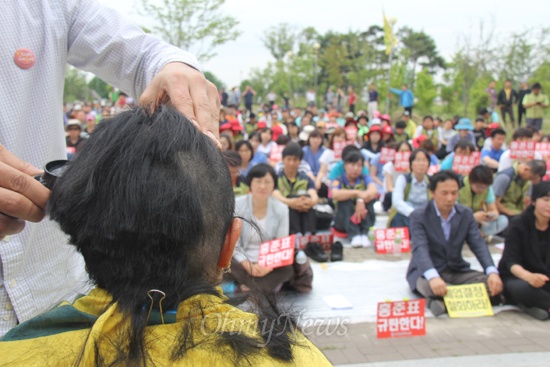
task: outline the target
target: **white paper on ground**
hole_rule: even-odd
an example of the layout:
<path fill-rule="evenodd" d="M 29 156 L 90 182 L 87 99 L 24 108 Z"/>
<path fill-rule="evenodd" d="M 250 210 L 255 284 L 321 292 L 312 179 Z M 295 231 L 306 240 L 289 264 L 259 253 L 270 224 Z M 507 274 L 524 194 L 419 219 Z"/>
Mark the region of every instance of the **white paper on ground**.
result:
<path fill-rule="evenodd" d="M 505 244 L 503 243 L 497 243 L 499 244 L 495 244 L 495 248 L 496 248 L 502 251 L 504 250 Z"/>
<path fill-rule="evenodd" d="M 342 295 L 328 295 L 323 297 L 323 301 L 330 307 L 335 310 L 352 309 L 353 307 L 349 300 L 347 299 Z"/>

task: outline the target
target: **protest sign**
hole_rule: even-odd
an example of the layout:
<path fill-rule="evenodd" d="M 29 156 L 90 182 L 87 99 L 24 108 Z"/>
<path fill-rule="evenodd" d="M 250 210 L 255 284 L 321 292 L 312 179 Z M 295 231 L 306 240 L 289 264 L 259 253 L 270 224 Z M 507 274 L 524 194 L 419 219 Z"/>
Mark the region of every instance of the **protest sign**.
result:
<path fill-rule="evenodd" d="M 397 227 L 395 228 L 390 228 L 374 229 L 374 244 L 376 252 L 380 254 L 396 253 L 407 252 L 411 252 L 409 230 L 407 227 Z"/>
<path fill-rule="evenodd" d="M 270 268 L 277 268 L 293 264 L 294 260 L 295 240 L 295 235 L 291 235 L 286 237 L 272 240 L 261 244 L 258 262 L 259 265 Z"/>
<path fill-rule="evenodd" d="M 396 150 L 391 148 L 384 147 L 381 149 L 380 156 L 380 160 L 379 158 L 380 163 L 385 164 L 385 163 L 394 161 L 396 152 Z"/>
<path fill-rule="evenodd" d="M 342 141 L 340 142 L 333 142 L 333 146 L 334 156 L 336 159 L 341 159 L 342 157 L 342 152 L 345 147 L 351 144 L 353 144 L 353 142 L 347 141 Z"/>
<path fill-rule="evenodd" d="M 536 147 L 535 142 L 531 141 L 512 141 L 510 144 L 510 158 L 515 159 L 522 159 L 520 160 L 529 159 L 533 159 L 535 154 Z"/>
<path fill-rule="evenodd" d="M 411 154 L 411 152 L 396 152 L 395 155 L 394 163 L 395 171 L 398 172 L 408 172 L 409 170 L 409 158 Z"/>
<path fill-rule="evenodd" d="M 309 235 L 301 236 L 297 239 L 298 241 L 299 247 L 300 249 L 304 249 L 309 242 L 316 242 L 320 243 L 323 247 L 325 251 L 330 251 L 333 242 L 334 236 L 333 234 L 321 234 L 319 235 Z"/>
<path fill-rule="evenodd" d="M 440 165 L 438 164 L 436 165 L 430 165 L 429 169 L 428 170 L 427 174 L 431 176 L 440 171 Z"/>
<path fill-rule="evenodd" d="M 550 143 L 536 143 L 536 147 L 535 151 L 541 155 L 544 160 L 548 160 L 546 159 L 550 158 Z"/>
<path fill-rule="evenodd" d="M 347 140 L 350 141 L 355 141 L 357 136 L 358 130 L 355 126 L 349 126 L 345 128 L 345 129 L 347 136 Z"/>
<path fill-rule="evenodd" d="M 476 284 L 471 284 L 452 286 L 447 286 L 447 295 L 443 298 L 450 318 L 465 318 L 487 316 L 493 316 L 494 314 L 485 285 L 482 283 L 474 283 Z"/>
<path fill-rule="evenodd" d="M 452 167 L 452 171 L 458 174 L 464 175 L 468 175 L 472 169 L 474 167 L 480 164 L 480 152 L 473 152 L 468 156 L 454 155 Z"/>
<path fill-rule="evenodd" d="M 274 162 L 278 162 L 282 160 L 282 151 L 284 150 L 285 146 L 283 145 L 274 145 L 271 150 L 270 155 L 270 160 Z"/>
<path fill-rule="evenodd" d="M 378 303 L 377 322 L 377 338 L 383 338 L 421 336 L 426 334 L 425 321 L 425 299 L 419 299 L 415 300 Z"/>

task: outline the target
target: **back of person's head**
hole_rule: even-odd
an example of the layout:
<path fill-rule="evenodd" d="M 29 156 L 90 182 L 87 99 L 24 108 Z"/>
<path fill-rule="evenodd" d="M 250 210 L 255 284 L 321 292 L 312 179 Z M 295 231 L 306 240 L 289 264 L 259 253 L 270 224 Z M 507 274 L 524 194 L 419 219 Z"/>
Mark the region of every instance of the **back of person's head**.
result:
<path fill-rule="evenodd" d="M 303 151 L 299 144 L 295 143 L 290 143 L 283 149 L 282 153 L 282 157 L 283 159 L 288 156 L 292 156 L 297 158 L 302 161 L 303 155 Z"/>
<path fill-rule="evenodd" d="M 515 130 L 513 134 L 512 139 L 514 141 L 526 138 L 530 140 L 533 136 L 533 132 L 526 128 L 519 128 Z"/>
<path fill-rule="evenodd" d="M 354 145 L 350 144 L 345 147 L 344 148 L 342 151 L 342 160 L 346 161 L 345 160 L 347 155 L 351 153 L 352 152 L 360 152 L 360 149 Z"/>
<path fill-rule="evenodd" d="M 469 180 L 470 184 L 474 184 L 493 185 L 493 173 L 489 167 L 479 165 L 474 167 L 473 167 L 469 175 Z"/>
<path fill-rule="evenodd" d="M 420 145 L 421 148 L 426 150 L 427 151 L 432 154 L 435 153 L 436 149 L 436 147 L 431 139 L 427 139 L 423 141 L 422 142 Z"/>
<path fill-rule="evenodd" d="M 242 164 L 242 159 L 240 155 L 237 151 L 229 150 L 227 150 L 222 152 L 222 153 L 225 158 L 227 163 L 230 167 L 235 167 L 233 168 L 240 167 Z"/>
<path fill-rule="evenodd" d="M 250 169 L 246 178 L 247 184 L 249 187 L 254 178 L 262 178 L 266 176 L 266 175 L 270 175 L 273 179 L 274 183 L 274 188 L 277 189 L 277 176 L 273 168 L 269 165 L 264 163 L 260 163 Z"/>
<path fill-rule="evenodd" d="M 276 141 L 277 145 L 287 145 L 291 140 L 291 138 L 287 135 L 279 135 Z"/>
<path fill-rule="evenodd" d="M 345 157 L 343 160 L 344 160 L 344 163 L 352 163 L 361 162 L 362 166 L 364 163 L 364 158 L 360 151 L 350 151 Z"/>
<path fill-rule="evenodd" d="M 546 173 L 547 168 L 546 163 L 544 160 L 536 159 L 532 159 L 534 160 L 529 161 L 526 163 L 529 167 L 533 176 L 537 176 L 541 179 Z"/>
<path fill-rule="evenodd" d="M 436 173 L 432 176 L 430 178 L 430 191 L 435 192 L 437 188 L 438 184 L 444 182 L 448 180 L 452 180 L 456 182 L 458 187 L 460 187 L 460 179 L 458 174 L 451 170 L 443 170 Z"/>
<path fill-rule="evenodd" d="M 221 278 L 220 259 L 227 237 L 234 229 L 235 202 L 229 168 L 225 158 L 210 139 L 196 128 L 191 121 L 172 108 L 160 106 L 153 114 L 142 108 L 123 112 L 99 125 L 80 153 L 53 187 L 48 206 L 50 217 L 59 223 L 62 230 L 69 235 L 69 241 L 82 254 L 91 280 L 109 293 L 125 321 L 112 339 L 103 335 L 89 335 L 97 340 L 94 346 L 96 359 L 107 365 L 115 364 L 111 359 L 116 359 L 118 364 L 144 366 L 150 361 L 144 335 L 149 315 L 147 311 L 151 302 L 148 295 L 151 290 L 160 290 L 166 294 L 161 306 L 166 310 L 173 309 L 181 302 L 195 295 L 206 294 L 222 297 L 215 287 Z M 255 349 L 259 341 L 242 333 L 233 337 L 219 332 L 215 336 L 225 345 L 231 345 L 234 353 L 227 358 L 239 359 Z M 192 341 L 197 319 L 189 318 L 183 321 L 181 334 L 174 337 L 173 360 L 183 358 L 186 352 L 196 346 Z M 289 343 L 287 332 L 282 334 L 283 340 L 269 341 L 267 335 L 263 335 L 269 354 L 285 360 L 292 359 L 290 349 L 283 346 Z M 115 345 L 117 352 L 114 356 L 102 353 L 101 344 Z M 202 307 L 197 304 L 192 312 L 202 313 Z M 156 303 L 160 303 L 160 295 L 155 295 Z M 263 315 L 275 312 L 270 308 Z"/>
<path fill-rule="evenodd" d="M 469 151 L 471 153 L 475 151 L 475 147 L 474 146 L 470 141 L 465 139 L 460 139 L 456 144 L 453 151 L 456 153 L 459 150 L 463 152 Z"/>
<path fill-rule="evenodd" d="M 492 130 L 490 134 L 490 137 L 493 138 L 497 135 L 502 135 L 506 136 L 506 131 L 501 128 L 497 128 L 493 130 Z"/>

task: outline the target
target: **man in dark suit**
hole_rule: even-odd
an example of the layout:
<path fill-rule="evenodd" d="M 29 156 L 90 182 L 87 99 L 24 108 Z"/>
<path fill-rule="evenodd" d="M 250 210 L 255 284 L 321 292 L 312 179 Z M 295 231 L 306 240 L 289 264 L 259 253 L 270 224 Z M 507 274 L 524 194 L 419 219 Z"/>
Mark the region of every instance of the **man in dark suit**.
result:
<path fill-rule="evenodd" d="M 502 290 L 502 282 L 485 243 L 481 236 L 479 228 L 470 209 L 457 203 L 459 191 L 459 178 L 457 174 L 451 171 L 444 170 L 437 173 L 430 178 L 430 191 L 433 199 L 423 206 L 416 209 L 410 216 L 410 231 L 412 243 L 412 258 L 407 271 L 407 280 L 411 289 L 426 297 L 428 306 L 436 317 L 446 312 L 442 299 L 447 293 L 447 284 L 456 285 L 478 283 L 485 283 L 492 298 L 498 296 Z M 465 241 L 466 241 L 485 271 L 484 273 L 470 269 L 470 265 L 462 257 L 462 250 Z"/>

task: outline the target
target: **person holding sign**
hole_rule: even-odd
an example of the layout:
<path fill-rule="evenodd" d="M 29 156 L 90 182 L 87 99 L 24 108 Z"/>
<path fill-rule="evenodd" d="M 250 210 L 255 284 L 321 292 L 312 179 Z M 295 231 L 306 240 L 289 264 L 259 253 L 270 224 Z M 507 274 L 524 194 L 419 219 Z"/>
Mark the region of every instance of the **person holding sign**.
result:
<path fill-rule="evenodd" d="M 231 263 L 232 272 L 225 275 L 225 280 L 234 280 L 244 289 L 251 288 L 251 282 L 264 291 L 277 291 L 281 289 L 282 285 L 292 279 L 294 272 L 291 265 L 273 269 L 262 266 L 258 264 L 261 243 L 270 240 L 289 236 L 289 214 L 287 206 L 271 196 L 276 187 L 277 177 L 272 167 L 266 164 L 260 164 L 250 169 L 247 179 L 250 189 L 250 193 L 236 199 L 235 215 L 244 219 L 243 227 Z M 259 228 L 255 228 L 250 223 L 256 224 Z"/>
<path fill-rule="evenodd" d="M 388 221 L 388 227 L 409 227 L 409 216 L 416 208 L 420 207 L 429 201 L 429 179 L 427 174 L 430 164 L 430 156 L 428 152 L 423 149 L 417 149 L 409 156 L 409 161 L 411 172 L 397 178 L 394 190 L 392 196 L 392 207 L 389 214 Z"/>
<path fill-rule="evenodd" d="M 499 166 L 499 161 L 501 157 L 504 152 L 503 145 L 506 139 L 506 132 L 500 128 L 492 130 L 490 135 L 491 139 L 491 144 L 490 148 L 486 148 L 482 149 L 481 154 L 481 163 L 496 172 Z"/>
<path fill-rule="evenodd" d="M 490 169 L 484 166 L 477 166 L 473 168 L 468 176 L 462 179 L 462 186 L 459 193 L 459 203 L 472 209 L 476 221 L 481 227 L 481 234 L 488 243 L 492 241 L 492 236 L 505 230 L 508 225 L 508 218 L 504 215 L 500 215 L 496 207 L 495 201 L 496 199 L 492 186 L 493 180 L 493 175 Z"/>
<path fill-rule="evenodd" d="M 499 269 L 503 277 L 504 285 L 504 295 L 512 303 L 517 304 L 530 315 L 540 320 L 549 319 L 550 305 L 550 183 L 546 181 L 534 186 L 532 194 L 532 204 L 520 215 L 513 219 L 509 228 L 503 255 L 499 265 Z"/>
<path fill-rule="evenodd" d="M 460 182 L 457 174 L 448 170 L 437 172 L 430 180 L 430 190 L 433 200 L 414 210 L 410 217 L 410 231 L 412 246 L 412 257 L 408 268 L 406 277 L 412 291 L 418 292 L 427 299 L 428 305 L 435 317 L 446 312 L 445 306 L 441 298 L 447 294 L 447 283 L 454 285 L 478 283 L 485 283 L 493 302 L 499 302 L 498 297 L 502 290 L 502 283 L 487 247 L 480 234 L 478 227 L 471 210 L 457 203 Z M 462 257 L 462 248 L 466 242 L 480 263 L 485 272 L 474 271 L 470 269 L 470 265 Z"/>
<path fill-rule="evenodd" d="M 495 178 L 493 186 L 496 198 L 496 205 L 499 212 L 507 216 L 509 219 L 520 214 L 529 200 L 531 186 L 540 182 L 542 178 L 546 173 L 546 163 L 541 160 L 533 160 L 528 162 L 517 162 L 511 167 L 497 174 Z"/>
<path fill-rule="evenodd" d="M 322 182 L 328 183 L 326 180 L 327 176 L 342 158 L 343 144 L 346 140 L 347 135 L 345 130 L 341 128 L 336 128 L 329 137 L 327 147 L 319 158 L 320 166 L 319 172 L 315 181 L 315 189 L 320 190 Z"/>
<path fill-rule="evenodd" d="M 454 151 L 446 156 L 442 161 L 440 165 L 440 170 L 452 170 L 454 160 L 455 156 L 464 157 L 468 157 L 475 151 L 475 147 L 470 141 L 466 140 L 461 140 L 454 146 Z"/>
<path fill-rule="evenodd" d="M 505 170 L 513 166 L 514 161 L 529 161 L 529 158 L 525 159 L 513 159 L 510 157 L 513 149 L 506 149 L 500 157 L 498 164 L 498 173 Z M 533 141 L 533 132 L 526 128 L 519 128 L 515 130 L 512 136 L 512 142 L 528 142 Z M 534 157 L 534 159 L 544 159 L 540 152 L 535 151 L 531 159 Z"/>
<path fill-rule="evenodd" d="M 374 225 L 375 221 L 374 201 L 377 195 L 377 189 L 369 175 L 362 175 L 364 159 L 360 152 L 355 151 L 348 154 L 344 160 L 344 166 L 345 174 L 332 182 L 332 196 L 335 206 L 335 221 L 334 225 L 335 229 L 346 233 L 351 240 L 352 247 L 367 247 L 371 245 L 368 235 L 369 228 Z"/>

